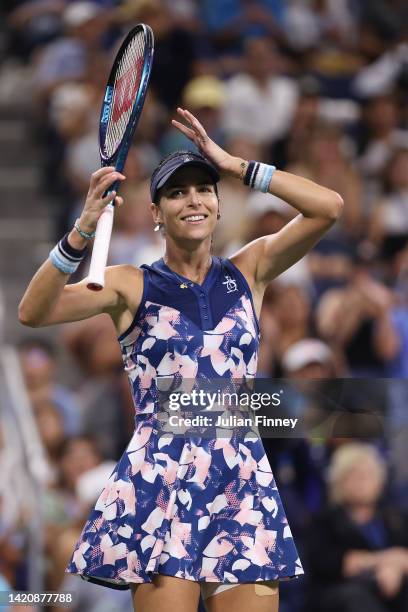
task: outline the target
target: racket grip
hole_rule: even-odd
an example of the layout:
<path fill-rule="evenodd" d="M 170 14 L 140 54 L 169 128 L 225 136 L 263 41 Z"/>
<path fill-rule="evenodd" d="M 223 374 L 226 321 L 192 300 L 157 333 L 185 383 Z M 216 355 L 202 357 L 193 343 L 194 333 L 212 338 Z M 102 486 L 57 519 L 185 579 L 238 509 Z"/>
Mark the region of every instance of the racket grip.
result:
<path fill-rule="evenodd" d="M 100 290 L 104 287 L 105 281 L 105 271 L 108 255 L 110 241 L 112 229 L 114 212 L 114 206 L 110 203 L 104 209 L 99 219 L 97 224 L 93 248 L 89 272 L 87 279 L 87 288 L 96 291 Z"/>

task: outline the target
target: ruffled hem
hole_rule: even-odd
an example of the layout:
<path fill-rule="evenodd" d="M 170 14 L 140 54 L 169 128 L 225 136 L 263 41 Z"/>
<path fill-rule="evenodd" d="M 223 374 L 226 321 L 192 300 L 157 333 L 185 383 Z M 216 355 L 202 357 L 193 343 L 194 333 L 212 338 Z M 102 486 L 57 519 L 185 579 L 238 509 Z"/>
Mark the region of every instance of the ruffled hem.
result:
<path fill-rule="evenodd" d="M 114 579 L 104 578 L 93 575 L 89 575 L 82 572 L 74 572 L 66 569 L 65 572 L 97 585 L 102 586 L 116 590 L 129 590 L 132 584 L 143 584 L 152 583 L 152 578 L 148 581 L 141 579 L 139 580 L 135 578 L 121 581 Z M 302 571 L 296 574 L 273 576 L 266 579 L 261 579 L 250 581 L 224 581 L 212 579 L 208 580 L 204 579 L 198 580 L 190 576 L 179 576 L 172 574 L 167 574 L 163 572 L 151 572 L 152 576 L 157 575 L 163 575 L 188 580 L 192 582 L 205 583 L 234 584 L 249 584 L 257 582 L 263 582 L 266 580 L 276 580 L 286 582 L 293 579 L 297 579 L 303 576 L 304 572 Z"/>

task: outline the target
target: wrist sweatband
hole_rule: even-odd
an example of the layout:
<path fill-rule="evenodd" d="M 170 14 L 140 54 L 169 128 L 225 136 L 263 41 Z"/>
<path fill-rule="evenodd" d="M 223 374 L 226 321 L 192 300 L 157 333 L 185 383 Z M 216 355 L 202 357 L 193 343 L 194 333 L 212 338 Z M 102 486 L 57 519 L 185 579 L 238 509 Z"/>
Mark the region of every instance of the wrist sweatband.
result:
<path fill-rule="evenodd" d="M 71 274 L 75 272 L 79 265 L 86 255 L 87 247 L 80 250 L 71 246 L 68 241 L 68 234 L 66 234 L 51 251 L 49 255 L 51 261 L 54 266 L 61 271 L 67 274 Z"/>
<path fill-rule="evenodd" d="M 276 170 L 276 167 L 262 163 L 251 160 L 248 165 L 248 167 L 243 180 L 244 184 L 247 185 L 253 189 L 261 191 L 265 193 L 268 191 L 269 185 L 273 175 Z"/>

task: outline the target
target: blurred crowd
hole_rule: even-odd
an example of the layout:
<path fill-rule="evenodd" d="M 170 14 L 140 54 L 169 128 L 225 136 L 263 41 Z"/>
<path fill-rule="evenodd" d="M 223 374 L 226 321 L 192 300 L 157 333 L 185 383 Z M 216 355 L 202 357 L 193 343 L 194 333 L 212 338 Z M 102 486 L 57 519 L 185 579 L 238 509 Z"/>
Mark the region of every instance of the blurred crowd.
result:
<path fill-rule="evenodd" d="M 402 612 L 408 609 L 408 508 L 407 431 L 408 365 L 408 4 L 405 0 L 77 0 L 2 1 L 4 58 L 0 66 L 1 79 L 13 78 L 17 65 L 21 79 L 30 84 L 36 133 L 44 152 L 43 182 L 45 195 L 53 202 L 53 242 L 71 228 L 82 208 L 91 174 L 99 166 L 98 131 L 100 104 L 112 59 L 125 33 L 137 22 L 149 23 L 155 34 L 154 64 L 145 106 L 125 169 L 126 181 L 120 191 L 126 202 L 116 214 L 109 258 L 111 265 L 152 263 L 163 255 L 163 238 L 154 232 L 149 207 L 149 175 L 163 156 L 176 149 L 191 149 L 194 145 L 170 125 L 179 104 L 196 114 L 212 138 L 233 155 L 270 163 L 342 193 L 345 203 L 343 217 L 308 255 L 269 286 L 261 315 L 260 376 L 298 380 L 345 378 L 364 379 L 347 394 L 348 410 L 377 416 L 377 426 L 356 420 L 321 437 L 315 435 L 296 440 L 266 440 L 265 444 L 306 572 L 305 578 L 281 587 L 281 612 Z M 99 612 L 131 608 L 126 594 L 92 586 L 72 577 L 64 578 L 64 568 L 87 514 L 133 432 L 133 409 L 115 334 L 108 317 L 103 316 L 61 327 L 58 350 L 40 333 L 21 343 L 18 349 L 30 399 L 52 472 L 43 497 L 46 526 L 46 584 L 50 590 L 65 587 L 78 591 L 78 609 Z M 224 178 L 220 185 L 221 217 L 214 241 L 214 254 L 228 256 L 248 241 L 279 230 L 297 213 L 288 204 L 270 195 L 251 192 L 237 179 Z M 0 529 L 0 575 L 13 586 L 25 588 L 27 579 L 22 520 L 10 532 Z M 317 410 L 331 412 L 319 393 L 300 403 L 303 416 Z M 86 274 L 86 262 L 73 281 Z M 395 378 L 376 388 L 377 380 Z"/>

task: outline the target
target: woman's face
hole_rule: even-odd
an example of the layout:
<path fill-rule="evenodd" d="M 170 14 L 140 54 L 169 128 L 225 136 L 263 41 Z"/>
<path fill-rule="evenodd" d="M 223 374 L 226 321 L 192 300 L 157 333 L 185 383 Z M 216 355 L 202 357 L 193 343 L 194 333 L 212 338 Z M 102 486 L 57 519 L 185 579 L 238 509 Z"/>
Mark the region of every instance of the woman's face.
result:
<path fill-rule="evenodd" d="M 352 506 L 357 505 L 374 505 L 380 496 L 383 486 L 383 478 L 382 473 L 378 465 L 370 458 L 363 458 L 356 464 L 343 476 L 338 484 L 341 489 L 341 497 L 344 502 Z"/>
<path fill-rule="evenodd" d="M 206 171 L 198 167 L 187 166 L 178 170 L 161 189 L 159 205 L 152 204 L 152 212 L 155 223 L 160 223 L 164 225 L 166 236 L 174 239 L 201 242 L 212 235 L 216 224 L 219 203 L 214 184 L 211 178 Z"/>
<path fill-rule="evenodd" d="M 60 460 L 60 470 L 64 483 L 69 489 L 73 490 L 80 475 L 95 467 L 101 462 L 101 458 L 94 445 L 88 440 L 79 437 L 71 440 Z"/>

